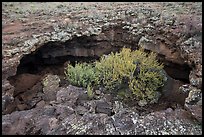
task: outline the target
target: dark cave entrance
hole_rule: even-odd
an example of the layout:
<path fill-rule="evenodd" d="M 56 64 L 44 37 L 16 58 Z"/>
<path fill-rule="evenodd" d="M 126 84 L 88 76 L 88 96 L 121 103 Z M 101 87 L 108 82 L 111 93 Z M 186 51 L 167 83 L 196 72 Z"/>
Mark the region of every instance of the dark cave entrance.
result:
<path fill-rule="evenodd" d="M 36 83 L 39 83 L 43 76 L 49 73 L 60 76 L 61 81 L 60 86 L 62 87 L 68 83 L 64 79 L 64 70 L 66 63 L 70 63 L 74 66 L 76 62 L 86 62 L 90 63 L 98 60 L 101 56 L 106 55 L 112 52 L 116 52 L 125 47 L 133 49 L 138 49 L 138 46 L 133 43 L 138 43 L 139 39 L 135 41 L 124 41 L 120 38 L 122 32 L 118 31 L 116 37 L 118 37 L 117 41 L 99 40 L 98 36 L 93 35 L 91 36 L 75 37 L 71 40 L 64 42 L 57 41 L 53 41 L 46 43 L 39 48 L 35 51 L 29 54 L 25 55 L 21 58 L 20 63 L 17 69 L 16 75 L 8 78 L 10 82 L 15 88 L 14 94 L 14 98 L 18 100 L 21 103 L 26 101 L 18 97 L 21 95 L 28 91 L 26 90 L 31 90 Z M 164 63 L 164 69 L 170 77 L 181 82 L 182 84 L 189 83 L 189 76 L 191 69 L 188 65 L 184 64 L 182 65 L 171 62 L 165 60 L 164 55 L 159 55 L 158 58 L 160 61 Z M 25 81 L 30 81 L 31 85 L 27 84 L 27 89 L 19 85 L 19 81 L 22 81 L 22 75 L 27 75 L 23 77 Z M 32 107 L 22 108 L 16 107 L 14 111 L 17 110 L 22 110 L 31 109 L 37 105 L 32 105 Z M 42 91 L 42 86 L 43 85 L 39 84 L 39 91 Z M 177 88 L 181 85 L 177 85 L 176 89 Z M 183 96 L 182 99 L 183 102 Z"/>
<path fill-rule="evenodd" d="M 171 61 L 165 60 L 165 57 L 162 55 L 158 55 L 157 59 L 160 60 L 158 61 L 164 64 L 164 69 L 168 75 L 172 78 L 176 80 L 182 81 L 184 83 L 188 84 L 190 83 L 189 78 L 190 71 L 193 69 L 186 63 L 181 64 L 175 63 Z"/>
<path fill-rule="evenodd" d="M 190 83 L 189 78 L 190 71 L 192 70 L 190 66 L 189 68 L 189 65 L 185 64 L 182 65 L 174 63 L 170 62 L 172 63 L 167 63 L 169 64 L 164 66 L 164 70 L 166 71 L 168 75 L 172 77 L 173 79 L 181 81 L 184 83 L 188 84 Z"/>
<path fill-rule="evenodd" d="M 16 75 L 22 74 L 24 73 L 37 74 L 41 74 L 45 68 L 53 68 L 51 72 L 52 73 L 58 75 L 63 75 L 63 70 L 65 66 L 64 66 L 67 61 L 75 67 L 75 63 L 84 62 L 90 63 L 96 61 L 94 60 L 99 60 L 99 59 L 101 55 L 89 55 L 83 56 L 83 52 L 80 56 L 80 51 L 86 50 L 88 51 L 93 49 L 89 48 L 83 49 L 78 49 L 78 53 L 77 57 L 74 53 L 79 45 L 69 50 L 69 52 L 73 54 L 61 56 L 60 53 L 66 52 L 65 51 L 64 47 L 58 48 L 55 47 L 59 44 L 55 44 L 58 42 L 49 42 L 34 52 L 30 54 L 23 56 L 17 69 L 17 71 Z M 189 84 L 189 77 L 190 71 L 193 69 L 187 64 L 179 64 L 166 60 L 165 61 L 165 56 L 163 55 L 158 54 L 157 58 L 160 62 L 164 64 L 164 69 L 169 76 L 176 80 L 183 81 L 181 82 Z M 111 48 L 104 52 L 102 55 L 107 54 L 108 54 L 113 51 L 114 52 L 118 51 L 123 47 L 114 48 L 114 46 L 111 50 Z M 76 42 L 74 41 L 81 41 L 80 39 L 76 39 L 76 40 L 68 42 L 63 43 L 59 42 L 61 44 L 59 45 L 66 45 L 67 43 L 72 44 Z M 59 56 L 55 57 L 51 55 L 56 53 L 54 52 L 59 52 L 60 51 Z M 133 49 L 134 45 L 131 45 L 127 47 L 129 47 Z M 85 40 L 88 41 L 88 45 L 90 45 L 90 40 Z M 87 43 L 83 44 L 89 47 L 86 45 Z M 148 51 L 146 50 L 146 52 L 150 52 Z M 96 49 L 99 50 L 101 49 Z"/>

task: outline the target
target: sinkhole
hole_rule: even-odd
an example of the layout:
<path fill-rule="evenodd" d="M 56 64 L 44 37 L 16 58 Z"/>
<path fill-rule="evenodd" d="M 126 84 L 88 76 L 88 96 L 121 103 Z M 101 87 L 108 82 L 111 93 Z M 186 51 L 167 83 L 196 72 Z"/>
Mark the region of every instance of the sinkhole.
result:
<path fill-rule="evenodd" d="M 36 107 L 36 105 L 40 100 L 31 102 L 32 98 L 26 97 L 26 92 L 37 89 L 37 92 L 42 92 L 42 85 L 39 83 L 42 78 L 45 75 L 49 73 L 60 76 L 61 81 L 60 86 L 66 85 L 67 83 L 64 79 L 64 69 L 67 62 L 71 63 L 74 66 L 76 62 L 92 62 L 99 59 L 101 56 L 106 55 L 112 52 L 116 52 L 125 47 L 133 49 L 138 49 L 138 45 L 134 43 L 138 43 L 139 39 L 132 36 L 128 36 L 131 38 L 132 37 L 132 41 L 125 39 L 122 35 L 127 35 L 127 33 L 122 31 L 121 29 L 117 29 L 113 31 L 115 34 L 113 38 L 109 37 L 108 32 L 104 32 L 103 35 L 93 35 L 89 36 L 75 37 L 71 40 L 65 42 L 55 41 L 51 41 L 43 45 L 35 51 L 22 57 L 18 66 L 17 69 L 16 75 L 8 78 L 8 80 L 11 82 L 9 83 L 15 87 L 14 95 L 15 101 L 12 111 L 30 109 Z M 174 80 L 169 82 L 169 93 L 162 99 L 174 102 L 178 99 L 174 97 L 177 96 L 183 104 L 186 94 L 182 97 L 175 92 L 181 84 L 189 83 L 189 76 L 191 69 L 187 64 L 179 64 L 166 60 L 165 59 L 165 55 L 158 54 L 158 60 L 164 64 L 164 69 L 166 73 Z M 30 100 L 32 105 L 27 105 Z M 34 85 L 36 87 L 33 89 Z"/>

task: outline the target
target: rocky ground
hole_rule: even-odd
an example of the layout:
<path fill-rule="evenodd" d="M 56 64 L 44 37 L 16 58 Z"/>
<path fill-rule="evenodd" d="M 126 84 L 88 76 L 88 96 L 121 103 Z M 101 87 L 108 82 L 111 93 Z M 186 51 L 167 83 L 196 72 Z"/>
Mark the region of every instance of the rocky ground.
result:
<path fill-rule="evenodd" d="M 167 134 L 198 135 L 202 134 L 202 20 L 202 3 L 194 2 L 150 2 L 152 3 L 134 2 L 87 3 L 59 2 L 52 3 L 40 2 L 28 2 L 30 3 L 18 2 L 14 3 L 6 2 L 2 4 L 2 134 L 58 134 L 62 135 L 67 134 L 134 134 L 139 135 L 148 134 Z M 62 80 L 61 75 L 63 72 L 63 63 L 65 63 L 67 57 L 79 58 L 84 57 L 87 59 L 99 57 L 112 51 L 117 51 L 124 46 L 136 49 L 141 46 L 148 51 L 152 51 L 156 52 L 161 56 L 160 59 L 167 67 L 168 74 L 175 79 L 185 79 L 185 82 L 179 82 L 170 77 L 164 90 L 163 101 L 146 108 L 140 108 L 126 104 L 109 94 L 105 94 L 102 90 L 97 90 L 93 99 L 89 99 L 85 89 L 72 86 Z M 22 62 L 33 60 L 39 64 L 30 63 L 35 66 L 41 66 L 36 73 L 31 73 L 23 69 L 19 69 L 25 67 Z M 33 54 L 40 50 L 41 60 L 37 60 Z M 53 63 L 51 67 L 43 68 L 43 64 Z M 59 60 L 63 60 L 60 68 L 56 65 Z M 170 106 L 165 104 L 170 101 L 173 101 Z M 30 58 L 30 59 L 22 61 L 21 58 Z M 176 102 L 175 100 L 181 100 L 181 103 Z"/>

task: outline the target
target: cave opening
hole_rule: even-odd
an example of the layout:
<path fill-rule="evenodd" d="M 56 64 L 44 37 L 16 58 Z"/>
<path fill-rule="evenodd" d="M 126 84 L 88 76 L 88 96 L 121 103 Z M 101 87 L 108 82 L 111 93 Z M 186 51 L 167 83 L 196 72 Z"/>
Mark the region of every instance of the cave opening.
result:
<path fill-rule="evenodd" d="M 56 43 L 58 42 L 49 42 L 34 52 L 30 54 L 23 56 L 21 60 L 20 59 L 20 64 L 18 65 L 16 75 L 19 75 L 24 73 L 37 74 L 41 74 L 45 68 L 54 68 L 55 70 L 56 71 L 52 71 L 54 69 L 51 69 L 51 74 L 52 73 L 56 75 L 63 75 L 64 73 L 65 62 L 69 62 L 71 65 L 75 66 L 76 63 L 80 63 L 85 62 L 90 63 L 100 59 L 100 56 L 105 55 L 103 54 L 108 54 L 113 51 L 114 52 L 120 51 L 119 50 L 123 47 L 119 48 L 113 48 L 113 50 L 109 50 L 100 55 L 86 55 L 87 56 L 80 55 L 80 51 L 85 49 L 79 49 L 79 51 L 78 55 L 70 54 L 72 55 L 62 55 L 60 54 L 64 52 L 64 48 L 56 48 L 57 44 Z M 187 64 L 186 63 L 182 64 L 175 63 L 171 61 L 165 60 L 165 56 L 160 54 L 158 54 L 157 60 L 158 58 L 159 62 L 164 64 L 164 69 L 169 76 L 176 80 L 178 80 L 188 84 L 190 83 L 189 79 L 189 75 L 192 68 Z M 77 48 L 77 46 L 72 49 L 68 52 L 72 53 L 76 52 Z M 59 51 L 60 56 L 52 56 L 52 54 L 56 52 L 54 51 L 58 52 Z M 74 45 L 72 41 L 68 43 Z M 63 44 L 67 44 L 67 42 L 63 43 L 61 43 L 61 45 Z M 87 48 L 86 50 L 91 50 L 93 49 Z M 76 39 L 76 41 L 80 41 L 82 40 Z M 135 47 L 132 45 L 128 46 L 131 47 Z M 146 50 L 145 50 L 145 52 L 151 52 Z M 89 40 L 85 40 L 89 42 L 91 41 Z"/>
<path fill-rule="evenodd" d="M 62 87 L 67 84 L 66 80 L 64 78 L 64 70 L 67 63 L 71 63 L 74 67 L 77 62 L 85 62 L 90 63 L 100 59 L 101 56 L 106 55 L 112 52 L 116 52 L 125 47 L 133 49 L 138 49 L 137 45 L 133 44 L 134 42 L 127 41 L 125 42 L 118 38 L 117 41 L 112 41 L 104 40 L 94 35 L 90 36 L 76 37 L 71 40 L 64 42 L 57 41 L 53 41 L 46 43 L 39 48 L 35 51 L 29 54 L 23 56 L 20 61 L 20 64 L 18 65 L 16 75 L 8 78 L 10 82 L 15 88 L 14 97 L 17 101 L 17 106 L 14 110 L 21 110 L 30 109 L 37 105 L 36 104 L 29 107 L 25 108 L 21 106 L 19 108 L 19 103 L 25 102 L 25 99 L 22 99 L 20 96 L 29 90 L 31 90 L 36 83 L 39 83 L 43 76 L 49 73 L 60 76 L 60 86 Z M 165 55 L 159 55 L 158 60 L 164 64 L 164 69 L 170 77 L 176 80 L 182 81 L 182 83 L 189 83 L 189 76 L 191 69 L 188 65 L 184 64 L 178 64 L 165 60 Z M 39 91 L 42 91 L 42 85 L 38 84 Z M 22 81 L 27 83 L 23 84 L 21 83 Z M 120 36 L 122 34 L 117 32 Z"/>
<path fill-rule="evenodd" d="M 192 69 L 193 68 L 188 65 L 188 64 L 184 62 L 181 64 L 170 61 L 166 59 L 165 55 L 158 53 L 156 59 L 165 66 L 163 67 L 165 68 L 163 68 L 168 75 L 172 78 L 176 80 L 178 80 L 186 84 L 189 84 L 190 83 L 189 79 L 189 75 Z M 148 53 L 149 53 L 152 51 L 144 49 L 146 50 L 143 50 Z"/>

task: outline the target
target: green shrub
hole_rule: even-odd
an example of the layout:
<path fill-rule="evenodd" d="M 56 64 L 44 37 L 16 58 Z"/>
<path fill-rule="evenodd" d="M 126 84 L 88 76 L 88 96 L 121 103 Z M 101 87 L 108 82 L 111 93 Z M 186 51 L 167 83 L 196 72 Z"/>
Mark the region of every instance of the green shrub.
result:
<path fill-rule="evenodd" d="M 129 87 L 135 96 L 136 95 L 139 99 L 143 99 L 145 98 L 149 100 L 152 100 L 155 96 L 158 88 L 163 86 L 164 82 L 164 74 L 162 68 L 163 70 L 163 65 L 158 63 L 156 59 L 156 54 L 152 52 L 148 54 L 141 50 L 138 50 L 131 53 L 136 62 L 140 62 L 138 66 L 140 70 L 140 72 L 137 77 L 138 78 L 133 77 L 135 78 L 129 80 Z"/>
<path fill-rule="evenodd" d="M 100 77 L 102 84 L 103 85 L 104 85 L 107 90 L 112 90 L 122 87 L 120 86 L 125 86 L 124 83 L 127 82 L 128 82 L 128 78 L 133 75 L 135 67 L 135 66 L 133 63 L 133 59 L 130 54 L 130 49 L 124 49 L 119 53 L 112 53 L 108 56 L 107 57 L 103 56 L 98 63 L 97 61 L 96 64 L 96 68 L 100 73 Z"/>
<path fill-rule="evenodd" d="M 73 85 L 83 87 L 87 87 L 89 85 L 98 85 L 98 76 L 97 72 L 96 72 L 94 67 L 90 64 L 84 63 L 81 64 L 77 63 L 74 68 L 72 65 L 68 64 L 68 65 L 65 71 L 65 75 L 67 80 Z"/>
<path fill-rule="evenodd" d="M 163 65 L 158 63 L 156 59 L 156 54 L 152 52 L 148 54 L 149 53 L 146 53 L 141 49 L 133 51 L 129 50 L 131 49 L 124 48 L 123 48 L 121 52 L 113 54 L 113 53 L 106 57 L 102 57 L 99 62 L 96 62 L 96 67 L 100 73 L 100 77 L 102 85 L 104 85 L 105 89 L 110 90 L 116 90 L 116 91 L 127 86 L 134 96 L 131 96 L 134 98 L 135 96 L 137 100 L 145 99 L 150 102 L 156 95 L 156 93 L 159 87 L 163 86 L 164 80 L 164 76 L 162 72 L 163 66 Z"/>
<path fill-rule="evenodd" d="M 70 65 L 67 66 L 65 73 L 68 81 L 72 84 L 78 86 L 86 87 L 89 91 L 93 92 L 91 87 L 97 87 L 102 86 L 108 91 L 115 92 L 124 98 L 130 98 L 138 100 L 145 100 L 150 103 L 156 96 L 159 88 L 163 86 L 164 80 L 163 65 L 159 63 L 156 59 L 156 54 L 152 52 L 150 53 L 146 53 L 141 49 L 133 51 L 127 48 L 123 48 L 121 52 L 117 53 L 112 53 L 109 55 L 101 57 L 99 61 L 96 61 L 94 65 L 88 64 L 86 63 L 78 64 L 74 67 Z"/>

